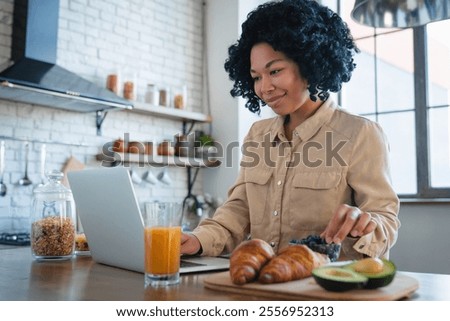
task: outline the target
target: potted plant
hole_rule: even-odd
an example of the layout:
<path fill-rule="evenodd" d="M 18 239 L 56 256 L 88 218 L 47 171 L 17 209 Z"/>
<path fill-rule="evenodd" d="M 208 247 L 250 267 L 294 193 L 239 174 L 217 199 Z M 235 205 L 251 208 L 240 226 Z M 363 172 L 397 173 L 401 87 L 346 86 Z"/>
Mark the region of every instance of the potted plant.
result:
<path fill-rule="evenodd" d="M 215 145 L 215 141 L 212 136 L 202 133 L 199 137 L 198 139 L 199 143 L 199 147 L 197 147 L 197 157 L 207 159 L 212 161 L 217 151 L 217 149 Z"/>
<path fill-rule="evenodd" d="M 211 135 L 205 134 L 201 134 L 199 138 L 200 144 L 201 147 L 206 146 L 213 146 L 214 144 L 214 140 Z"/>

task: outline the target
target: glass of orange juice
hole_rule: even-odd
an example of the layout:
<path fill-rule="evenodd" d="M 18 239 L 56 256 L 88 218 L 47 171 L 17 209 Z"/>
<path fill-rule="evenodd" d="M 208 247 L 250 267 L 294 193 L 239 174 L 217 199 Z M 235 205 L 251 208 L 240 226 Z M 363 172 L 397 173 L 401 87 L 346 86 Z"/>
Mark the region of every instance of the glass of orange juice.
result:
<path fill-rule="evenodd" d="M 180 266 L 181 227 L 182 207 L 180 203 L 166 202 L 146 202 L 145 207 L 144 223 L 145 225 L 144 235 L 145 247 L 145 286 L 152 286 L 157 287 L 178 284 L 180 280 L 179 272 Z"/>

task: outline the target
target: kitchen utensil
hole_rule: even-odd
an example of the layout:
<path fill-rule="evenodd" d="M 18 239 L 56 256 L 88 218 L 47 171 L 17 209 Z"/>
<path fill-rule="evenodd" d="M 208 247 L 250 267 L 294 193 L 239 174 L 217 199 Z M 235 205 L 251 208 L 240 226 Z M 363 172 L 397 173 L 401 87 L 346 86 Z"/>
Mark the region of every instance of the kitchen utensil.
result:
<path fill-rule="evenodd" d="M 46 152 L 46 146 L 44 143 L 41 147 L 40 162 L 40 173 L 41 181 L 40 185 L 44 185 L 45 183 L 46 178 L 45 171 Z"/>
<path fill-rule="evenodd" d="M 0 195 L 1 197 L 5 196 L 7 192 L 7 187 L 5 183 L 4 185 L 3 179 L 4 175 L 4 171 L 5 163 L 4 165 L 5 159 L 4 155 L 5 153 L 5 142 L 3 141 L 1 141 L 0 146 Z"/>
<path fill-rule="evenodd" d="M 170 186 L 172 184 L 172 180 L 168 173 L 167 174 L 167 169 L 168 168 L 164 167 L 163 171 L 158 174 L 158 180 L 165 184 Z"/>
<path fill-rule="evenodd" d="M 143 178 L 145 181 L 153 185 L 155 185 L 158 181 L 158 180 L 151 170 L 149 170 L 144 174 Z"/>
<path fill-rule="evenodd" d="M 136 184 L 140 184 L 142 183 L 142 179 L 137 172 L 132 170 L 133 171 L 130 171 L 132 181 Z"/>
<path fill-rule="evenodd" d="M 25 170 L 23 178 L 20 179 L 18 183 L 19 185 L 23 186 L 27 186 L 32 184 L 32 182 L 28 177 L 28 167 L 29 149 L 29 144 L 27 141 L 25 144 Z"/>

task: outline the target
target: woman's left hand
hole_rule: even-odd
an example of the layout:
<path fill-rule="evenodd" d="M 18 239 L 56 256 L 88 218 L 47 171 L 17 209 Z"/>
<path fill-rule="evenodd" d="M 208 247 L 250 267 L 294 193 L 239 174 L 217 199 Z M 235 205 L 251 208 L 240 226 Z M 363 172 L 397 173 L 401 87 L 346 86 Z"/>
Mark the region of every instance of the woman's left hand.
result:
<path fill-rule="evenodd" d="M 321 237 L 325 239 L 327 243 L 341 243 L 346 236 L 356 237 L 360 237 L 374 231 L 377 226 L 376 221 L 372 217 L 370 213 L 361 211 L 359 208 L 343 204 L 342 203 L 335 211 L 324 232 L 322 232 Z"/>

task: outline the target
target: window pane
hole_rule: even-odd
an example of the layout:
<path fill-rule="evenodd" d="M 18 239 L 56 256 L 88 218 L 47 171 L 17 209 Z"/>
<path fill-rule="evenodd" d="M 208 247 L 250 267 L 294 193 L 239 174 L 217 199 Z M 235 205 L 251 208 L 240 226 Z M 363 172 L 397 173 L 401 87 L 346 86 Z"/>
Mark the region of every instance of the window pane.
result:
<path fill-rule="evenodd" d="M 435 106 L 450 105 L 450 43 L 448 35 L 450 32 L 450 19 L 438 22 L 427 25 L 427 61 L 428 87 L 429 97 L 428 102 L 429 106 Z"/>
<path fill-rule="evenodd" d="M 450 112 L 450 108 L 433 108 L 429 110 L 429 124 L 430 145 L 429 152 L 431 175 L 431 186 L 437 188 L 450 187 Z"/>
<path fill-rule="evenodd" d="M 395 191 L 399 194 L 413 194 L 417 193 L 416 155 L 415 134 L 415 125 L 414 112 L 403 112 L 399 113 L 395 113 L 379 115 L 379 122 L 386 134 L 389 142 L 390 148 L 391 175 Z"/>
<path fill-rule="evenodd" d="M 330 93 L 330 97 L 333 101 L 337 103 L 339 102 L 339 98 L 338 93 L 336 93 L 330 92 L 329 95 Z"/>
<path fill-rule="evenodd" d="M 414 70 L 412 29 L 407 29 L 401 31 L 377 36 L 376 52 L 377 56 L 377 86 L 378 112 L 386 111 L 414 109 Z"/>
<path fill-rule="evenodd" d="M 319 1 L 322 5 L 326 6 L 333 11 L 337 13 L 338 9 L 337 8 L 337 1 L 339 0 L 321 0 Z"/>
<path fill-rule="evenodd" d="M 361 49 L 360 53 L 355 55 L 354 60 L 355 58 L 356 67 L 349 82 L 343 84 L 342 93 L 342 107 L 354 113 L 361 114 L 375 113 L 375 106 L 376 101 L 375 96 L 375 86 L 374 61 L 373 54 L 374 50 L 373 39 L 364 39 L 356 42 L 357 46 Z"/>

